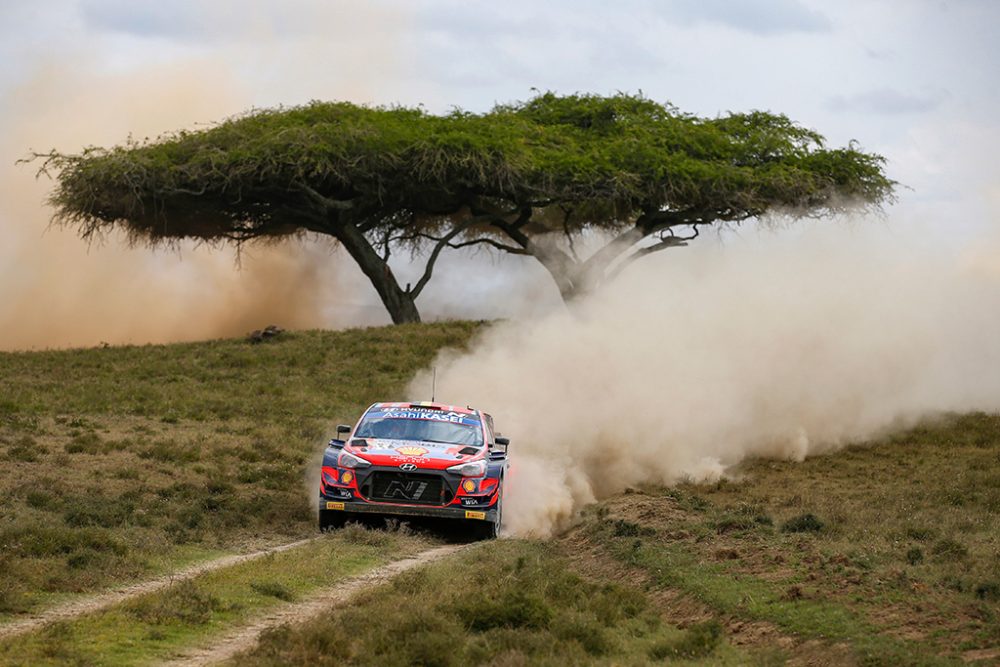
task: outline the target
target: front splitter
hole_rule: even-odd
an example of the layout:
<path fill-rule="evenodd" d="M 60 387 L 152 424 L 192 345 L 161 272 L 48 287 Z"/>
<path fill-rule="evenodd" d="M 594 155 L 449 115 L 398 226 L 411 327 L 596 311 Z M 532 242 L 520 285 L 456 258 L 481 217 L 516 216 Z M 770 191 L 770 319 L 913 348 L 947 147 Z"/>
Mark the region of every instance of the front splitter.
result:
<path fill-rule="evenodd" d="M 463 519 L 482 520 L 496 522 L 496 507 L 487 509 L 456 507 L 421 507 L 388 505 L 328 500 L 324 498 L 320 502 L 320 509 L 330 511 L 341 511 L 349 513 L 442 518 L 451 519 Z"/>

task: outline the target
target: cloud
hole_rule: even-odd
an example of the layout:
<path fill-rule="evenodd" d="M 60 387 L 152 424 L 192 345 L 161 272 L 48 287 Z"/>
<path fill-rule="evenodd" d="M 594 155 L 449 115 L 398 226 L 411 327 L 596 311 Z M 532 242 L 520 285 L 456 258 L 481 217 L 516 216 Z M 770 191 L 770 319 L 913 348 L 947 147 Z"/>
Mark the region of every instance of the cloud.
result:
<path fill-rule="evenodd" d="M 692 24 L 706 23 L 720 25 L 760 35 L 771 35 L 798 32 L 828 32 L 832 28 L 829 20 L 822 14 L 805 6 L 796 0 L 744 0 L 738 3 L 725 0 L 674 0 L 666 4 L 666 11 L 683 23 Z"/>
<path fill-rule="evenodd" d="M 939 107 L 945 98 L 945 94 L 941 92 L 920 96 L 909 94 L 890 88 L 880 88 L 847 96 L 839 95 L 831 97 L 828 101 L 827 105 L 830 110 L 838 112 L 842 111 L 895 115 L 896 114 L 923 113 L 931 111 Z"/>
<path fill-rule="evenodd" d="M 82 0 L 79 9 L 87 27 L 97 32 L 121 33 L 140 38 L 162 38 L 185 43 L 208 41 L 213 43 L 261 38 L 334 37 L 350 41 L 361 40 L 377 35 L 385 24 L 393 24 L 393 17 L 405 13 L 377 1 L 356 7 L 349 3 L 335 3 L 322 0 L 288 0 L 279 3 L 266 0 L 215 0 L 208 2 L 193 0 L 175 0 L 158 3 L 138 3 L 131 0 Z"/>

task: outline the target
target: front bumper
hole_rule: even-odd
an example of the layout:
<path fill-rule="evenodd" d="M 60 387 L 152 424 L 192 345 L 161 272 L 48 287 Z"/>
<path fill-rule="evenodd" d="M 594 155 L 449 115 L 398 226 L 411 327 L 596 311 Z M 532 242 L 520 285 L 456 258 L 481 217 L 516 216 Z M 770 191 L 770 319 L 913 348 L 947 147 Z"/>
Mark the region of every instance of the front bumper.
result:
<path fill-rule="evenodd" d="M 488 508 L 467 508 L 454 506 L 442 507 L 428 507 L 388 504 L 359 501 L 338 501 L 321 498 L 320 503 L 321 510 L 363 514 L 443 518 L 450 519 L 460 519 L 481 520 L 493 522 L 497 520 L 496 506 Z"/>

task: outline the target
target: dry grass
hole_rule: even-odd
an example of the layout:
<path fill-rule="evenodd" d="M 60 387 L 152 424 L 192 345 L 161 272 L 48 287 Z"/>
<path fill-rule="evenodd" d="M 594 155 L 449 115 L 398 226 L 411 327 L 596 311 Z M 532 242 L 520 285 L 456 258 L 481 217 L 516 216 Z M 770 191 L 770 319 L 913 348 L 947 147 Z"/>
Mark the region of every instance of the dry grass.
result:
<path fill-rule="evenodd" d="M 663 619 L 645 592 L 633 586 L 590 580 L 573 573 L 555 545 L 525 540 L 503 540 L 480 545 L 444 562 L 405 573 L 382 588 L 370 590 L 351 607 L 294 627 L 281 627 L 263 637 L 257 649 L 234 660 L 232 664 L 249 665 L 481 665 L 557 665 L 578 664 L 645 665 L 668 658 L 692 661 L 685 664 L 746 665 L 749 658 L 724 642 L 719 622 L 710 620 L 682 631 Z"/>

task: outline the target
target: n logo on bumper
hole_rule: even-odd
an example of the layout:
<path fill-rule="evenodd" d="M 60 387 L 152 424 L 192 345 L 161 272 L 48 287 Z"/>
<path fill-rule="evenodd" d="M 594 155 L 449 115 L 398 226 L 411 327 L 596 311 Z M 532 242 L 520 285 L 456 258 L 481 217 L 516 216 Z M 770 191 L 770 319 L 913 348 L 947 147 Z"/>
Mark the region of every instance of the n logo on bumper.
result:
<path fill-rule="evenodd" d="M 388 498 L 399 498 L 405 500 L 420 500 L 428 485 L 426 481 L 409 481 L 391 480 L 383 493 L 383 497 Z"/>

